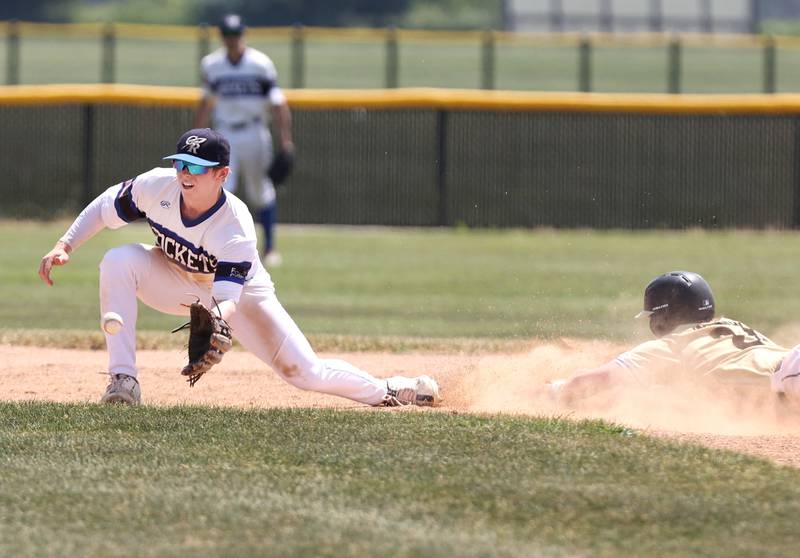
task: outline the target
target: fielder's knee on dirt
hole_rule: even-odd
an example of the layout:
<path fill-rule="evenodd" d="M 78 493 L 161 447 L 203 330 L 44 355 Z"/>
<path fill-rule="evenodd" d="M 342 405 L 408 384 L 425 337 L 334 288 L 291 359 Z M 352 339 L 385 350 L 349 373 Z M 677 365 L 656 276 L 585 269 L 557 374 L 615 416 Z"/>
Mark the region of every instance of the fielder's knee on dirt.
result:
<path fill-rule="evenodd" d="M 306 391 L 325 392 L 326 383 L 322 378 L 322 370 L 323 364 L 319 361 L 309 366 L 298 367 L 292 371 L 291 375 L 282 374 L 283 378 L 289 383 L 298 388 Z"/>
<path fill-rule="evenodd" d="M 296 343 L 292 343 L 288 337 L 281 345 L 277 353 L 273 358 L 271 364 L 272 368 L 286 381 L 299 389 L 317 391 L 320 384 L 320 371 L 321 361 L 309 347 L 307 351 L 299 350 Z"/>
<path fill-rule="evenodd" d="M 346 362 L 332 359 L 321 359 L 317 358 L 312 361 L 306 360 L 299 360 L 287 365 L 287 361 L 283 361 L 276 368 L 284 380 L 296 387 L 303 390 L 339 396 L 370 405 L 378 404 L 386 394 L 386 383 L 360 370 Z"/>

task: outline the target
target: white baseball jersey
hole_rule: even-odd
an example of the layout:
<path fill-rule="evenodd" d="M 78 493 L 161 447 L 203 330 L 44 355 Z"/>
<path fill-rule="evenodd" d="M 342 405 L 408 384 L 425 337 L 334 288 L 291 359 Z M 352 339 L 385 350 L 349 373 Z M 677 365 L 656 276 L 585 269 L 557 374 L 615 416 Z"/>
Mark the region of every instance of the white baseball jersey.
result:
<path fill-rule="evenodd" d="M 617 357 L 613 362 L 618 365 L 623 376 L 646 382 L 656 382 L 675 377 L 714 381 L 723 384 L 744 386 L 748 385 L 769 386 L 771 377 L 780 367 L 789 350 L 775 343 L 762 334 L 740 322 L 725 318 L 719 318 L 709 322 L 686 325 L 663 337 L 645 342 Z"/>
<path fill-rule="evenodd" d="M 227 127 L 243 125 L 264 118 L 267 104 L 280 105 L 285 104 L 285 97 L 277 84 L 277 72 L 273 63 L 267 55 L 253 48 L 246 47 L 243 55 L 237 63 L 233 64 L 228 57 L 226 49 L 222 48 L 204 57 L 201 63 L 204 83 L 203 90 L 206 97 L 215 97 L 214 120 L 217 127 Z"/>
<path fill-rule="evenodd" d="M 319 359 L 305 337 L 277 299 L 272 281 L 259 260 L 253 220 L 245 204 L 233 195 L 223 192 L 218 202 L 201 216 L 190 221 L 181 216 L 181 188 L 175 169 L 157 168 L 106 190 L 85 208 L 61 239 L 75 249 L 105 227 L 115 229 L 140 219 L 146 219 L 156 238 L 155 246 L 129 244 L 110 249 L 100 264 L 100 315 L 115 311 L 122 318 L 123 327 L 116 335 L 106 334 L 110 373 L 137 377 L 136 350 L 137 299 L 160 312 L 178 315 L 188 314 L 187 305 L 194 297 L 208 306 L 227 300 L 236 301 L 236 308 L 229 319 L 234 337 L 246 348 L 271 367 L 288 382 L 297 387 L 345 397 L 371 405 L 383 403 L 389 393 L 386 381 L 378 379 L 346 362 L 335 359 Z"/>
<path fill-rule="evenodd" d="M 245 204 L 232 194 L 224 192 L 218 202 L 204 214 L 193 220 L 185 220 L 180 212 L 181 187 L 173 168 L 157 168 L 112 187 L 98 197 L 80 216 L 62 239 L 75 248 L 83 239 L 82 222 L 96 220 L 88 217 L 87 212 L 98 212 L 105 227 L 115 229 L 140 219 L 146 219 L 156 238 L 155 243 L 168 259 L 199 282 L 213 282 L 211 294 L 217 301 L 230 300 L 238 301 L 244 284 L 258 272 L 265 273 L 259 259 L 256 233 L 252 218 Z"/>

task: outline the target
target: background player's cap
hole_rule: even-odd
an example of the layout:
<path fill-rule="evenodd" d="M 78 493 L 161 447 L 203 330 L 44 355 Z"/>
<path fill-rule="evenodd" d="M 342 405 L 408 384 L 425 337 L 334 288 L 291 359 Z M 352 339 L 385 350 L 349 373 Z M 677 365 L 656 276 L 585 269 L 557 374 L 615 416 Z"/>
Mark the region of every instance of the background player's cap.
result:
<path fill-rule="evenodd" d="M 243 34 L 245 29 L 245 26 L 240 16 L 236 14 L 229 14 L 224 16 L 219 26 L 222 35 L 227 36 L 237 36 Z"/>
<path fill-rule="evenodd" d="M 230 148 L 228 140 L 221 134 L 209 128 L 199 128 L 186 131 L 178 141 L 176 154 L 164 157 L 165 160 L 180 160 L 188 163 L 211 167 L 212 166 L 228 166 L 230 159 Z"/>

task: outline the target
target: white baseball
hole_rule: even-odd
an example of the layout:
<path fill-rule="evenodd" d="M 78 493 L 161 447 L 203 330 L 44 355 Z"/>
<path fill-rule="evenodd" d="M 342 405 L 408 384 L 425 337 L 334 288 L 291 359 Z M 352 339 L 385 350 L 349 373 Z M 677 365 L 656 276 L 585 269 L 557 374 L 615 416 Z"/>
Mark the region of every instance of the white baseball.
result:
<path fill-rule="evenodd" d="M 123 327 L 124 323 L 122 317 L 115 312 L 108 312 L 103 315 L 101 323 L 102 329 L 107 333 L 111 335 L 117 334 Z"/>

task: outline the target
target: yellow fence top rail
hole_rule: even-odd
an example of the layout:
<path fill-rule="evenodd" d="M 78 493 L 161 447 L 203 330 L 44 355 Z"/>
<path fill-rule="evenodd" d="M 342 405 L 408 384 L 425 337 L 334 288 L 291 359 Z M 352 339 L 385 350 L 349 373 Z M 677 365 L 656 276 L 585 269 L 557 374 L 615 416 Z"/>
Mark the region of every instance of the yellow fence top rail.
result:
<path fill-rule="evenodd" d="M 744 95 L 644 94 L 496 91 L 423 88 L 401 88 L 384 90 L 326 90 L 306 89 L 288 90 L 286 94 L 291 106 L 308 110 L 383 109 L 426 109 L 555 112 L 589 112 L 675 114 L 800 114 L 800 94 L 748 94 Z M 0 105 L 111 104 L 192 107 L 201 99 L 201 89 L 186 87 L 165 87 L 115 84 L 91 85 L 56 85 L 0 86 Z"/>
<path fill-rule="evenodd" d="M 71 104 L 109 104 L 175 106 L 190 106 L 195 104 L 201 99 L 201 90 L 197 88 L 149 86 L 114 84 L 56 84 L 54 85 L 34 85 L 0 86 L 0 105 L 48 105 Z"/>
<path fill-rule="evenodd" d="M 411 88 L 388 90 L 295 90 L 288 92 L 291 105 L 311 109 L 350 108 L 380 109 L 423 108 L 458 110 L 474 110 L 552 112 L 607 112 L 669 114 L 791 114 L 800 113 L 800 94 L 760 95 L 692 95 L 549 92 L 530 92 Z"/>

